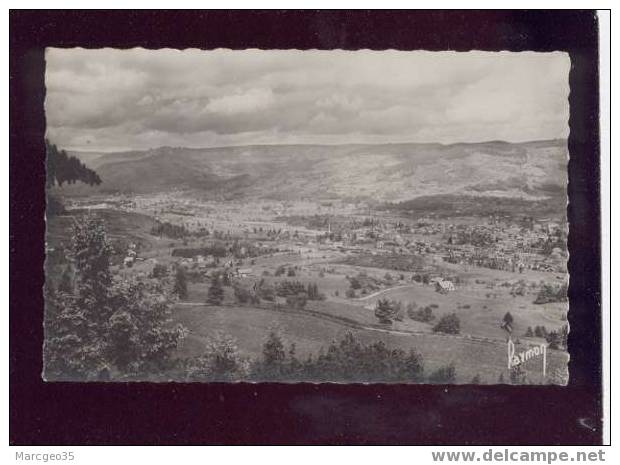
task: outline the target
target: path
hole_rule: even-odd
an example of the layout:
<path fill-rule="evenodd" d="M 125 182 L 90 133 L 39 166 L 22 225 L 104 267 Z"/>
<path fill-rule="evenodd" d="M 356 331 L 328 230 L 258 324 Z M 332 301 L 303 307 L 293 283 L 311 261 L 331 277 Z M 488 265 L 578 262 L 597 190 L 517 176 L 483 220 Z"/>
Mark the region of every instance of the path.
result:
<path fill-rule="evenodd" d="M 354 299 L 353 300 L 359 301 L 363 301 L 383 294 L 384 293 L 399 289 L 406 288 L 410 288 L 419 286 L 419 284 L 409 284 L 407 285 L 402 285 L 389 288 L 378 291 L 375 292 L 366 296 Z"/>

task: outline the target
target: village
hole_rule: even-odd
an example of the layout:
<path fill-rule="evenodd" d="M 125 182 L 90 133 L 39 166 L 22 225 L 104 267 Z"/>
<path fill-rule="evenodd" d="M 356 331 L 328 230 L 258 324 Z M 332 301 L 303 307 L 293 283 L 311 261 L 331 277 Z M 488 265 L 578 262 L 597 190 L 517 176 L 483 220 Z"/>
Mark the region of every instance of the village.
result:
<path fill-rule="evenodd" d="M 203 246 L 223 241 L 229 244 L 229 259 L 220 251 L 217 255 L 197 252 L 188 256 L 177 255 L 179 265 L 186 267 L 194 266 L 203 271 L 218 266 L 238 270 L 241 275 L 249 275 L 248 268 L 238 268 L 234 261 L 268 253 L 295 253 L 308 256 L 329 252 L 347 256 L 356 255 L 388 256 L 393 255 L 416 256 L 427 262 L 486 268 L 521 274 L 526 270 L 563 274 L 566 266 L 566 233 L 559 221 L 545 218 L 537 220 L 526 216 L 521 218 L 501 217 L 451 219 L 447 221 L 424 218 L 412 220 L 377 211 L 370 215 L 366 205 L 331 202 L 275 202 L 269 201 L 229 203 L 203 201 L 178 193 L 128 198 L 109 198 L 99 201 L 90 200 L 88 205 L 74 204 L 88 209 L 111 208 L 150 215 L 159 223 L 176 227 L 178 232 L 161 231 L 161 235 L 176 235 L 185 242 L 198 239 Z M 128 251 L 123 264 L 130 266 L 137 256 L 135 245 Z M 403 267 L 396 265 L 395 270 L 413 272 L 422 270 L 413 266 Z"/>

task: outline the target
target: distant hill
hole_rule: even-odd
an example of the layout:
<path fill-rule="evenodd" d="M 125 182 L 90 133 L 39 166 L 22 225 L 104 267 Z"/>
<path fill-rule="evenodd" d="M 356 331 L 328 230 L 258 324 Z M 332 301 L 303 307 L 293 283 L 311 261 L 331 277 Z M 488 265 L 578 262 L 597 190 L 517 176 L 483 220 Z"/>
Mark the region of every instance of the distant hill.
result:
<path fill-rule="evenodd" d="M 183 189 L 195 191 L 214 198 L 242 198 L 248 196 L 274 199 L 329 198 L 365 199 L 380 202 L 399 202 L 427 196 L 449 195 L 485 196 L 528 199 L 532 200 L 563 196 L 566 185 L 567 147 L 565 139 L 512 144 L 500 141 L 449 145 L 435 144 L 331 145 L 262 145 L 196 149 L 165 147 L 143 151 L 101 154 L 72 152 L 95 169 L 103 181 L 96 191 L 146 193 Z M 93 192 L 92 188 L 73 186 L 67 191 L 75 194 Z"/>

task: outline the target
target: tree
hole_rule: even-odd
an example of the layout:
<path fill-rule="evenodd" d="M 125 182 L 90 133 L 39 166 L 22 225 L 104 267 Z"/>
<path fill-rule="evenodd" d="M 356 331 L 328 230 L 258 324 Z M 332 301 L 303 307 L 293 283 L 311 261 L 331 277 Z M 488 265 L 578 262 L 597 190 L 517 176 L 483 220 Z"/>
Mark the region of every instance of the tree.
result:
<path fill-rule="evenodd" d="M 285 375 L 286 367 L 285 361 L 286 355 L 283 342 L 277 330 L 272 329 L 269 333 L 263 345 L 262 352 L 263 356 L 261 360 L 256 362 L 253 369 L 255 377 L 260 380 L 271 380 L 280 379 Z"/>
<path fill-rule="evenodd" d="M 199 357 L 189 362 L 188 371 L 188 379 L 196 381 L 219 381 L 226 382 L 235 381 L 242 378 L 247 375 L 247 363 L 240 354 L 238 349 L 236 340 L 230 336 L 221 332 L 217 332 L 214 337 L 206 344 L 204 353 Z"/>
<path fill-rule="evenodd" d="M 476 374 L 472 379 L 470 384 L 481 384 L 480 374 Z"/>
<path fill-rule="evenodd" d="M 185 272 L 182 267 L 176 267 L 175 278 L 173 289 L 173 293 L 178 296 L 178 298 L 182 300 L 186 299 L 188 294 L 187 283 L 187 278 Z"/>
<path fill-rule="evenodd" d="M 111 277 L 109 269 L 110 250 L 102 223 L 93 217 L 88 217 L 83 221 L 74 223 L 72 234 L 72 246 L 70 254 L 74 262 L 76 273 L 73 295 L 61 293 L 50 293 L 46 300 L 45 336 L 44 356 L 46 377 L 57 379 L 95 379 L 106 366 L 104 347 L 101 342 L 105 340 L 107 322 L 113 312 L 110 302 L 108 289 L 111 284 Z"/>
<path fill-rule="evenodd" d="M 48 188 L 55 185 L 62 186 L 65 182 L 71 184 L 80 181 L 89 185 L 99 185 L 101 180 L 97 173 L 87 167 L 77 158 L 73 156 L 69 156 L 64 150 L 60 150 L 53 144 L 46 140 L 47 161 L 46 172 L 46 184 Z"/>
<path fill-rule="evenodd" d="M 433 332 L 440 332 L 450 334 L 460 334 L 460 321 L 458 317 L 455 313 L 453 313 L 442 316 L 435 326 L 433 328 Z"/>
<path fill-rule="evenodd" d="M 569 330 L 568 325 L 563 325 L 560 330 L 561 344 L 562 346 L 567 348 L 568 346 L 568 340 Z"/>
<path fill-rule="evenodd" d="M 126 374 L 153 372 L 157 373 L 171 367 L 173 363 L 172 355 L 178 344 L 179 340 L 185 336 L 185 329 L 178 325 L 172 325 L 172 312 L 170 302 L 162 292 L 162 288 L 157 284 L 138 282 L 122 282 L 113 284 L 112 293 L 112 300 L 115 310 L 108 322 L 106 357 L 110 364 Z"/>
<path fill-rule="evenodd" d="M 86 217 L 83 221 L 74 224 L 71 254 L 75 268 L 74 294 L 58 293 L 49 293 L 46 298 L 44 365 L 46 379 L 65 380 L 96 380 L 111 373 L 117 376 L 149 370 L 159 372 L 169 366 L 171 355 L 184 333 L 183 327 L 171 325 L 170 317 L 171 311 L 169 303 L 159 287 L 132 281 L 113 281 L 109 268 L 110 250 L 102 222 L 95 217 Z"/>
<path fill-rule="evenodd" d="M 306 293 L 307 293 L 308 300 L 320 300 L 324 299 L 324 295 L 320 294 L 318 289 L 318 285 L 315 283 L 309 283 L 307 287 Z"/>
<path fill-rule="evenodd" d="M 559 332 L 558 332 L 554 330 L 546 334 L 545 338 L 548 344 L 549 349 L 558 350 L 561 348 L 562 342 L 562 337 Z"/>
<path fill-rule="evenodd" d="M 375 309 L 375 315 L 379 320 L 380 323 L 385 324 L 391 324 L 393 319 L 396 315 L 396 309 L 392 302 L 387 299 L 378 299 Z"/>
<path fill-rule="evenodd" d="M 531 326 L 528 326 L 527 331 L 526 329 L 525 337 L 533 337 L 534 335 L 533 331 Z"/>
<path fill-rule="evenodd" d="M 501 328 L 508 332 L 509 334 L 512 333 L 513 329 L 513 322 L 514 320 L 510 312 L 507 312 L 504 316 L 502 322 Z"/>
<path fill-rule="evenodd" d="M 211 279 L 211 285 L 208 291 L 207 298 L 207 302 L 211 305 L 221 305 L 224 299 L 224 292 L 218 275 L 214 275 Z"/>
<path fill-rule="evenodd" d="M 520 385 L 527 384 L 527 371 L 523 368 L 521 364 L 518 364 L 511 367 L 509 375 L 510 375 L 510 383 L 516 385 Z"/>
<path fill-rule="evenodd" d="M 534 334 L 536 338 L 537 337 L 546 338 L 547 334 L 547 330 L 545 326 L 536 326 L 534 330 Z"/>

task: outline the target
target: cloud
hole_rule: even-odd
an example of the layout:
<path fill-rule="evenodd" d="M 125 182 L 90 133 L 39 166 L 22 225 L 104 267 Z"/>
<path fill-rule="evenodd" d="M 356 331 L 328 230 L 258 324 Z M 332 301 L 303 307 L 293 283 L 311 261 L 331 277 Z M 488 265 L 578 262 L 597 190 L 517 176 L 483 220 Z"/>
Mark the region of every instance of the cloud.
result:
<path fill-rule="evenodd" d="M 338 51 L 183 50 L 48 49 L 46 80 L 47 89 L 46 110 L 49 137 L 61 146 L 76 149 L 110 150 L 171 145 L 191 147 L 256 143 L 427 142 L 452 142 L 502 139 L 513 141 L 566 137 L 568 130 L 568 83 L 569 59 L 565 53 L 456 52 Z"/>
<path fill-rule="evenodd" d="M 249 113 L 263 110 L 273 103 L 273 92 L 269 89 L 251 89 L 234 95 L 227 95 L 210 100 L 205 109 L 211 113 L 231 115 L 243 113 Z"/>

